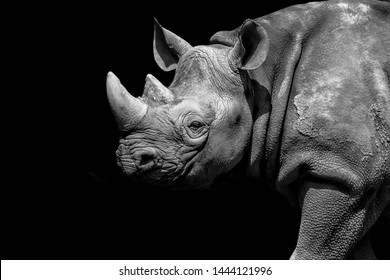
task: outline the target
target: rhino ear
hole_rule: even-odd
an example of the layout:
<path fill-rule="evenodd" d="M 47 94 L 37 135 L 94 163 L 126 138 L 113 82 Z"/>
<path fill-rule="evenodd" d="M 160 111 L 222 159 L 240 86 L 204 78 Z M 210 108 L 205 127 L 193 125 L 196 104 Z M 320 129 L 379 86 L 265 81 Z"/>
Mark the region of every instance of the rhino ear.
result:
<path fill-rule="evenodd" d="M 156 62 L 162 70 L 166 71 L 170 71 L 176 69 L 177 63 L 180 57 L 189 50 L 192 46 L 184 40 L 178 36 L 171 32 L 165 29 L 160 25 L 156 19 L 154 19 L 154 38 L 153 45 L 154 57 Z"/>
<path fill-rule="evenodd" d="M 244 22 L 239 31 L 238 39 L 231 51 L 229 53 L 229 61 L 233 67 L 244 70 L 253 70 L 259 67 L 263 63 L 266 58 L 268 52 L 269 44 L 267 33 L 264 28 L 253 21 L 253 20 L 249 19 Z"/>

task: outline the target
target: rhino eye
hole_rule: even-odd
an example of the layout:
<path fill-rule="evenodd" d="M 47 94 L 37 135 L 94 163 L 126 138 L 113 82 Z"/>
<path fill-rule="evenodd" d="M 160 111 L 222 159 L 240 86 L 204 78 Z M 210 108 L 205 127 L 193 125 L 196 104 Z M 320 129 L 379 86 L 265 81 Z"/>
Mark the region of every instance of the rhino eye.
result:
<path fill-rule="evenodd" d="M 190 129 L 195 132 L 196 131 L 200 129 L 202 126 L 203 128 L 203 124 L 201 122 L 197 121 L 193 121 L 190 125 Z"/>
<path fill-rule="evenodd" d="M 206 127 L 204 123 L 200 121 L 195 120 L 190 123 L 187 130 L 190 137 L 195 138 L 202 136 L 206 131 Z"/>

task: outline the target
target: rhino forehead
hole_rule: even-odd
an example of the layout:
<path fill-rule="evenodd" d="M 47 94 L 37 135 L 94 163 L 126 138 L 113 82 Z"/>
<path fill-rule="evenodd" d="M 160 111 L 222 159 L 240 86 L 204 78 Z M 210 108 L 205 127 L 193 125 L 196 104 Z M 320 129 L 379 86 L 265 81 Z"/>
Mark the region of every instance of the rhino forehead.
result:
<path fill-rule="evenodd" d="M 187 53 L 180 59 L 174 80 L 170 88 L 176 88 L 178 87 L 182 89 L 187 87 L 201 84 L 209 86 L 213 89 L 219 91 L 228 91 L 233 88 L 241 85 L 240 77 L 230 67 L 227 60 L 228 48 L 216 48 L 208 46 L 197 46 Z"/>

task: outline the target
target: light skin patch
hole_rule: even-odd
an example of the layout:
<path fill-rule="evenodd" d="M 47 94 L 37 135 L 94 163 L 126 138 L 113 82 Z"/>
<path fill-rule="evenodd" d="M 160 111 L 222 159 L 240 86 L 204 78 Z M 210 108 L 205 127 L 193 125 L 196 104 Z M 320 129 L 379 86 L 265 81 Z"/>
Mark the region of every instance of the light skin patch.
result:
<path fill-rule="evenodd" d="M 331 109 L 333 107 L 339 93 L 339 90 L 342 86 L 342 80 L 340 76 L 334 75 L 330 71 L 326 73 L 317 73 L 315 82 L 306 83 L 301 86 L 300 89 L 301 94 L 294 97 L 294 102 L 299 118 L 294 124 L 294 128 L 298 129 L 302 133 L 309 136 L 315 136 L 319 132 L 314 130 L 312 124 L 307 123 L 314 117 L 314 113 L 317 119 L 319 117 L 331 121 L 333 120 Z"/>
<path fill-rule="evenodd" d="M 328 71 L 320 71 L 312 74 L 313 76 L 306 83 L 302 83 L 298 89 L 300 93 L 294 97 L 294 105 L 299 118 L 293 123 L 293 128 L 297 130 L 302 134 L 311 138 L 320 137 L 324 139 L 334 139 L 340 136 L 339 142 L 353 142 L 357 144 L 363 156 L 360 160 L 365 160 L 372 155 L 370 132 L 373 128 L 369 126 L 372 122 L 369 120 L 368 111 L 364 104 L 356 104 L 357 101 L 353 101 L 353 95 L 349 95 L 346 75 L 335 68 Z"/>
<path fill-rule="evenodd" d="M 361 4 L 357 4 L 359 5 L 357 6 L 359 10 L 363 12 L 363 13 L 367 13 L 370 9 L 370 7 L 364 4 L 360 3 Z"/>
<path fill-rule="evenodd" d="M 363 23 L 369 19 L 368 14 L 370 10 L 370 7 L 366 5 L 361 3 L 357 5 L 353 4 L 342 3 L 338 3 L 336 6 L 340 8 L 342 10 L 341 15 L 341 20 L 346 24 L 351 25 L 359 23 Z"/>
<path fill-rule="evenodd" d="M 348 9 L 349 5 L 346 3 L 338 3 L 337 6 L 343 9 Z"/>

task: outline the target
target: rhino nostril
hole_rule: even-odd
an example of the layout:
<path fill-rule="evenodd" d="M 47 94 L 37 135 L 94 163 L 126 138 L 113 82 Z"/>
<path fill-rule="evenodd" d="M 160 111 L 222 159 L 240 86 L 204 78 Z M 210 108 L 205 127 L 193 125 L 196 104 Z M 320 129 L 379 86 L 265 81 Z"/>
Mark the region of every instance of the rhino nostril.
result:
<path fill-rule="evenodd" d="M 149 163 L 154 160 L 155 156 L 153 153 L 147 152 L 145 152 L 140 155 L 140 163 L 138 164 L 142 165 L 140 166 L 145 165 Z"/>

